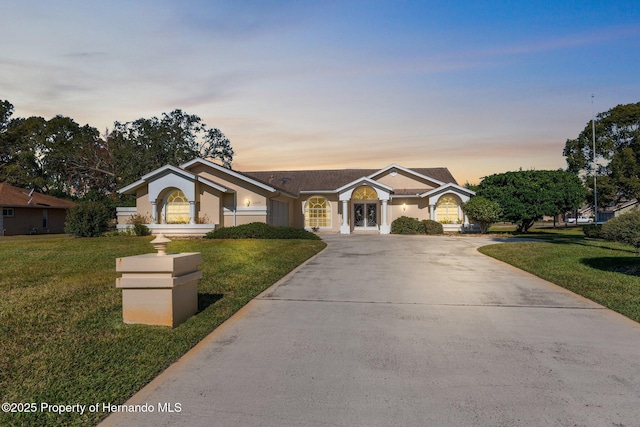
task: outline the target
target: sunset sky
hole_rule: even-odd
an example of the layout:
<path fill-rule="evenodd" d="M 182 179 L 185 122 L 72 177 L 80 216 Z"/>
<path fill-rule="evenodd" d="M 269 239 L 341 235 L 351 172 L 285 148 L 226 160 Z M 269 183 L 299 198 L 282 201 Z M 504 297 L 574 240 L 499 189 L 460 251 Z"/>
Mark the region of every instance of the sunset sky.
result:
<path fill-rule="evenodd" d="M 555 169 L 567 166 L 561 152 L 567 138 L 575 138 L 595 113 L 605 111 L 617 105 L 640 101 L 640 9 L 637 1 L 318 1 L 147 1 L 62 1 L 0 0 L 0 97 L 15 105 L 14 117 L 65 115 L 103 131 L 118 122 L 158 116 L 177 108 L 201 117 L 208 126 L 220 128 L 230 139 L 236 154 L 233 165 L 236 170 L 347 168 L 381 168 L 395 162 L 406 167 L 448 167 L 460 183 L 477 183 L 483 175 L 519 169 Z"/>

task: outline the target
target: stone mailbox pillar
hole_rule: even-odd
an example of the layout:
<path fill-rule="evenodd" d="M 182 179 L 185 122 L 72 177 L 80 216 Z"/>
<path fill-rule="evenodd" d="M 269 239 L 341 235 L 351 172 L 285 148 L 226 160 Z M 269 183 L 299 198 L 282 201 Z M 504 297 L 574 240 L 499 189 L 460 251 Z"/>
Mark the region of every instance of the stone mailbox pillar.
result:
<path fill-rule="evenodd" d="M 157 250 L 157 254 L 153 253 L 127 257 L 117 258 L 116 263 L 116 271 L 122 273 L 122 277 L 116 279 L 116 287 L 122 289 L 123 322 L 128 323 L 169 326 L 175 327 L 197 312 L 198 305 L 197 290 L 197 282 L 202 276 L 202 272 L 197 268 L 201 261 L 201 253 L 184 253 L 166 254 L 165 249 L 169 240 L 160 235 L 152 243 Z"/>

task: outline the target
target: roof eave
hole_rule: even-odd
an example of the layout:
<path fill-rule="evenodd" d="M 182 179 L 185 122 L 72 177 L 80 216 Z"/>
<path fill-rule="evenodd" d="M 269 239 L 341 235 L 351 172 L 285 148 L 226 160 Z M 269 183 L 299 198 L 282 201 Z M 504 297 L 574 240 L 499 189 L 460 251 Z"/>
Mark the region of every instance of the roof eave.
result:
<path fill-rule="evenodd" d="M 200 158 L 196 158 L 179 166 L 184 169 L 185 169 L 190 167 L 198 163 L 211 167 L 217 170 L 228 174 L 234 177 L 242 180 L 270 192 L 278 192 L 279 190 L 274 187 L 268 185 L 249 177 L 244 174 L 240 173 L 207 160 Z"/>

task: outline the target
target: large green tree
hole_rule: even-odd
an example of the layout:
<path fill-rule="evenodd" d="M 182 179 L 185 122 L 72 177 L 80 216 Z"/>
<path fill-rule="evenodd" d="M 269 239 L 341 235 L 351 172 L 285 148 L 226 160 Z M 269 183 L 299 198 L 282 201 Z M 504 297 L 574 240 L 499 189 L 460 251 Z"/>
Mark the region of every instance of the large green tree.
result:
<path fill-rule="evenodd" d="M 545 215 L 557 215 L 580 207 L 585 201 L 585 189 L 577 175 L 561 170 L 521 170 L 519 171 L 496 174 L 483 178 L 478 188 L 477 195 L 484 197 L 498 204 L 502 210 L 501 220 L 515 223 L 518 227 L 518 231 L 525 232 L 537 221 Z"/>
<path fill-rule="evenodd" d="M 81 126 L 70 118 L 58 115 L 48 121 L 41 117 L 15 118 L 5 115 L 5 122 L 0 128 L 0 181 L 5 181 L 18 186 L 35 189 L 44 192 L 55 192 L 59 194 L 74 194 L 81 195 L 98 185 L 98 177 L 94 170 L 93 164 L 82 156 L 100 140 L 97 130 L 87 125 Z"/>
<path fill-rule="evenodd" d="M 72 119 L 59 115 L 47 120 L 41 117 L 13 118 L 13 105 L 7 101 L 0 101 L 0 182 L 6 181 L 12 184 L 45 192 L 81 196 L 91 193 L 109 194 L 152 170 L 167 164 L 178 165 L 196 157 L 219 160 L 225 167 L 230 167 L 234 154 L 229 141 L 219 129 L 207 127 L 198 116 L 187 114 L 177 109 L 161 118 L 141 119 L 123 124 L 116 121 L 113 131 L 101 136 L 97 130 L 89 125 L 81 126 Z"/>
<path fill-rule="evenodd" d="M 46 121 L 40 117 L 31 117 L 27 119 L 20 118 L 16 119 L 11 118 L 12 107 L 8 114 L 0 132 L 0 182 L 7 182 L 13 185 L 35 189 L 39 191 L 48 191 L 50 186 L 45 172 L 40 154 L 44 146 Z"/>
<path fill-rule="evenodd" d="M 116 122 L 113 130 L 107 138 L 109 148 L 113 154 L 117 181 L 126 184 L 132 182 L 148 172 L 168 164 L 178 165 L 197 157 L 213 160 L 217 159 L 226 167 L 230 168 L 234 153 L 228 138 L 218 128 L 208 128 L 199 116 L 186 114 L 182 110 L 177 109 L 168 114 L 164 113 L 161 119 L 154 117 L 149 119 L 143 118 L 130 122 L 124 123 Z"/>
<path fill-rule="evenodd" d="M 619 105 L 606 112 L 598 114 L 595 119 L 595 149 L 596 159 L 598 204 L 601 208 L 612 201 L 629 200 L 640 197 L 640 103 Z M 593 140 L 593 122 L 589 121 L 576 139 L 567 139 L 563 153 L 570 172 L 578 173 L 593 178 L 594 163 Z M 593 179 L 587 179 L 585 183 L 593 190 Z"/>

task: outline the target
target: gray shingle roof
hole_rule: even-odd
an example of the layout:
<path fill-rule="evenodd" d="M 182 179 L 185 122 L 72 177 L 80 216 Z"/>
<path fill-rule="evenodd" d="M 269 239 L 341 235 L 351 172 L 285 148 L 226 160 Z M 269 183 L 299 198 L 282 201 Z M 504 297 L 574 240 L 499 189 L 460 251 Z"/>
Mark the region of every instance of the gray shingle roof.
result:
<path fill-rule="evenodd" d="M 243 172 L 243 174 L 282 190 L 298 195 L 302 191 L 332 191 L 360 178 L 369 176 L 379 171 L 381 169 L 337 169 L 335 170 L 308 170 L 286 171 L 267 171 Z M 440 167 L 438 168 L 411 168 L 411 170 L 417 173 L 445 183 L 457 183 L 447 168 Z M 416 189 L 424 192 L 427 189 Z"/>

